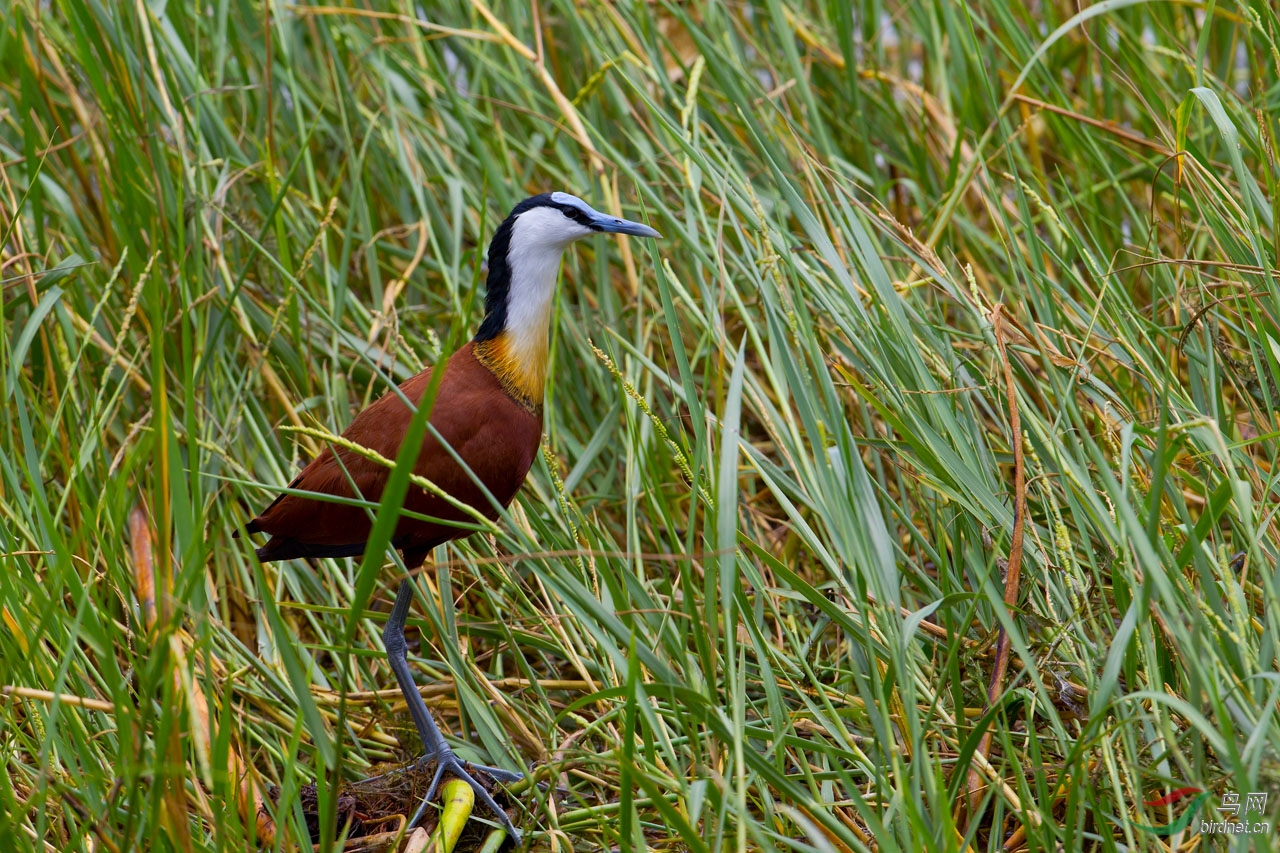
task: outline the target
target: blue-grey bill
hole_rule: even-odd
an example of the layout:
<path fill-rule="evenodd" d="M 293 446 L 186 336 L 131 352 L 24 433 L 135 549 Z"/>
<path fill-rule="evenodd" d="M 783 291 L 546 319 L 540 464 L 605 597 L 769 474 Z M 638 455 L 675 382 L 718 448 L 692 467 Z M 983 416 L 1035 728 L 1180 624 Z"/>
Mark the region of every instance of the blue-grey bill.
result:
<path fill-rule="evenodd" d="M 593 223 L 599 230 L 610 233 L 624 234 L 634 236 L 652 238 L 661 238 L 661 234 L 653 228 L 638 222 L 598 214 L 593 219 Z"/>
<path fill-rule="evenodd" d="M 573 206 L 586 215 L 592 226 L 598 231 L 651 238 L 660 238 L 662 234 L 644 224 L 610 216 L 595 210 L 580 198 L 564 192 L 552 192 L 551 199 L 555 204 Z"/>

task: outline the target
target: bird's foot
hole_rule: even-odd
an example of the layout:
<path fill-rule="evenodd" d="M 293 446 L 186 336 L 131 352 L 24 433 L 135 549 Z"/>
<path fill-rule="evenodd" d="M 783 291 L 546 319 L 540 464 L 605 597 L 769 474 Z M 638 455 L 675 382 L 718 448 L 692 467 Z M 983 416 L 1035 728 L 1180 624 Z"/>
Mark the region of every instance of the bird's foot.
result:
<path fill-rule="evenodd" d="M 408 826 L 413 827 L 421 820 L 429 802 L 434 796 L 443 777 L 447 773 L 466 782 L 474 791 L 478 800 L 486 806 L 497 818 L 499 823 L 516 844 L 520 844 L 521 836 L 504 809 L 497 804 L 486 787 L 473 776 L 471 771 L 478 771 L 503 784 L 510 784 L 524 779 L 524 774 L 494 767 L 474 764 L 462 761 L 447 744 L 441 743 L 437 748 L 435 756 L 423 756 L 422 762 L 435 761 L 435 771 L 430 786 Z"/>

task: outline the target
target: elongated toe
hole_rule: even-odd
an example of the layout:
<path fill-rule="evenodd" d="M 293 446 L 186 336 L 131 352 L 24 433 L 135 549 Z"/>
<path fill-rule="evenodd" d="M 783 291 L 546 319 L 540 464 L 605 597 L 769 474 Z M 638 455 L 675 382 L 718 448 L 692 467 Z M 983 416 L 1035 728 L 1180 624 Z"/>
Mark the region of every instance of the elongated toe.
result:
<path fill-rule="evenodd" d="M 506 811 L 498 805 L 486 787 L 471 774 L 475 770 L 501 783 L 517 782 L 524 778 L 524 774 L 503 769 L 470 764 L 459 759 L 450 747 L 442 745 L 434 757 L 436 767 L 432 782 L 420 805 L 410 821 L 409 827 L 416 826 L 423 816 L 429 803 L 435 795 L 439 785 L 446 773 L 467 782 L 475 793 L 477 800 L 490 810 L 503 828 L 518 846 L 521 841 L 521 834 L 511 821 Z M 424 756 L 424 761 L 431 760 L 433 756 Z"/>

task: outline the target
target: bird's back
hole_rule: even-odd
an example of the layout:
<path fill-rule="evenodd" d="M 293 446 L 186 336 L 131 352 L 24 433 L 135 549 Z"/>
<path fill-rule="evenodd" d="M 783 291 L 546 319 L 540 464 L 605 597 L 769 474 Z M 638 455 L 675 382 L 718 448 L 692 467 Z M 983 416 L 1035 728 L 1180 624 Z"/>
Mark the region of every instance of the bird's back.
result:
<path fill-rule="evenodd" d="M 490 370 L 476 360 L 469 342 L 447 360 L 429 422 L 498 502 L 505 507 L 512 501 L 532 464 L 541 439 L 542 418 L 511 397 Z M 372 526 L 366 508 L 285 493 L 245 527 L 248 532 L 267 532 L 272 538 L 257 553 L 262 561 L 309 557 L 357 556 L 362 554 Z M 289 489 L 378 502 L 391 470 L 346 449 L 325 449 L 290 485 Z M 403 509 L 439 520 L 430 522 L 402 517 L 393 536 L 393 545 L 405 552 L 406 565 L 418 565 L 434 546 L 470 532 L 447 522 L 472 520 L 443 499 L 411 484 Z M 413 415 L 397 393 L 388 393 L 357 415 L 343 437 L 394 461 Z M 498 514 L 491 501 L 436 437 L 428 433 L 414 469 L 456 499 L 493 518 Z M 431 381 L 431 368 L 404 382 L 399 389 L 416 407 Z"/>

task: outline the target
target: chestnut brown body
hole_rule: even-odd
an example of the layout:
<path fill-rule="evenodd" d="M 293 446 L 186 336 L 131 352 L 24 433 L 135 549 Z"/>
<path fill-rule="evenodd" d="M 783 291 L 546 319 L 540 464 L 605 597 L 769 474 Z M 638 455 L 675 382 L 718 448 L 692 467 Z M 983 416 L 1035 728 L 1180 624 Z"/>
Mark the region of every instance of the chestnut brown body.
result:
<path fill-rule="evenodd" d="M 508 506 L 522 485 L 540 444 L 542 428 L 541 410 L 513 398 L 496 375 L 476 358 L 470 341 L 447 360 L 429 419 L 438 434 L 468 466 L 471 476 L 433 434 L 427 434 L 413 471 L 492 520 L 499 513 L 472 474 L 501 506 Z M 366 508 L 285 493 L 246 526 L 247 532 L 266 532 L 272 538 L 256 552 L 263 562 L 306 557 L 360 556 L 371 533 L 371 518 Z M 378 502 L 392 470 L 344 448 L 326 449 L 290 483 L 290 489 Z M 391 545 L 403 551 L 406 566 L 419 567 L 433 547 L 472 531 L 443 522 L 474 521 L 467 514 L 416 485 L 410 484 L 403 509 L 442 521 L 429 522 L 407 517 L 399 520 Z M 342 436 L 389 459 L 395 459 L 414 413 L 393 391 L 361 411 Z M 428 368 L 403 383 L 399 389 L 416 408 L 430 383 L 433 369 Z"/>

